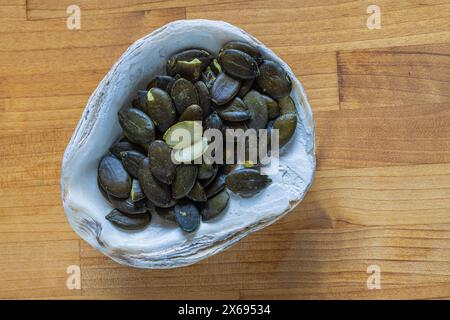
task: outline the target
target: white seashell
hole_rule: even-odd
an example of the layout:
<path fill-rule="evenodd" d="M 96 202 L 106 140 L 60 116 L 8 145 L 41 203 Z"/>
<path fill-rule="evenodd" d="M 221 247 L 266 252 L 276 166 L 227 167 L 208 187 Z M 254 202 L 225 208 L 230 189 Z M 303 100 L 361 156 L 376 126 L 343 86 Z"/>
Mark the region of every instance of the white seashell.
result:
<path fill-rule="evenodd" d="M 253 232 L 273 223 L 291 210 L 302 200 L 312 183 L 315 171 L 315 134 L 312 113 L 303 88 L 287 65 L 283 62 L 269 49 L 246 32 L 225 22 L 202 20 L 182 20 L 170 23 L 139 40 L 130 46 L 101 82 L 90 98 L 79 123 L 65 152 L 62 165 L 61 187 L 63 204 L 67 218 L 75 232 L 92 246 L 119 263 L 140 268 L 172 268 L 192 264 L 221 251 Z M 97 166 L 101 158 L 121 133 L 116 112 L 124 105 L 128 105 L 138 89 L 142 89 L 153 76 L 165 73 L 165 61 L 173 54 L 187 48 L 200 47 L 217 54 L 223 44 L 232 40 L 246 41 L 259 47 L 264 57 L 277 61 L 289 72 L 293 82 L 292 97 L 296 103 L 299 119 L 295 135 L 280 153 L 278 172 L 270 176 L 273 183 L 256 196 L 248 199 L 241 199 L 232 194 L 227 211 L 209 222 L 203 222 L 194 234 L 184 234 L 180 228 L 168 224 L 154 214 L 149 227 L 139 231 L 124 231 L 115 227 L 104 218 L 113 208 L 103 197 L 97 185 Z"/>

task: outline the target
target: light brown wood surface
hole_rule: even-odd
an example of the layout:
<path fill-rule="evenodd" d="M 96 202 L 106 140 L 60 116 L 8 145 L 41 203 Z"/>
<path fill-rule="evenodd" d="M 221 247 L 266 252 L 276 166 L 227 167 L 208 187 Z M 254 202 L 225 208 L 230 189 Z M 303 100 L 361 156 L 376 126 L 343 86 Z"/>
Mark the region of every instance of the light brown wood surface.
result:
<path fill-rule="evenodd" d="M 109 0 L 0 0 L 0 254 L 0 298 L 67 298 L 234 299 L 395 298 L 450 299 L 450 1 L 434 1 L 266 0 L 248 1 L 226 0 Z M 188 18 L 221 19 L 239 26 L 263 41 L 291 66 L 306 89 L 316 120 L 318 169 L 314 185 L 301 205 L 277 223 L 248 237 L 228 250 L 193 266 L 171 270 L 137 270 L 118 265 L 94 250 L 77 236 L 66 221 L 61 204 L 59 182 L 62 156 L 89 96 L 112 65 L 132 42 L 168 22 Z M 67 30 L 66 25 L 66 7 L 76 3 L 81 9 L 81 30 Z M 368 4 L 377 4 L 381 9 L 381 30 L 369 30 L 366 25 Z M 81 290 L 68 290 L 66 268 L 77 264 L 81 269 Z M 381 289 L 369 290 L 366 285 L 369 265 L 378 265 L 381 271 Z"/>

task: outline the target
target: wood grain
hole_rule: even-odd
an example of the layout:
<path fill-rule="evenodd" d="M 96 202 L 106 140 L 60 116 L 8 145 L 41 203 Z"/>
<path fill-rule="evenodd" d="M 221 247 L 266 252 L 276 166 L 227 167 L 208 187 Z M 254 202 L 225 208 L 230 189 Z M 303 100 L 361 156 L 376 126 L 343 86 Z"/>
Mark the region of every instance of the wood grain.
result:
<path fill-rule="evenodd" d="M 0 0 L 0 253 L 0 298 L 115 299 L 359 299 L 450 299 L 450 97 L 450 1 L 376 1 L 382 11 L 382 29 L 367 30 L 367 1 L 288 0 L 284 1 L 189 0 L 76 1 L 82 11 L 81 31 L 66 29 L 66 8 L 73 0 Z M 63 153 L 89 96 L 112 65 L 133 41 L 168 22 L 186 18 L 221 19 L 244 28 L 270 47 L 289 64 L 306 89 L 316 122 L 318 169 L 315 182 L 302 204 L 290 214 L 268 228 L 250 236 L 228 250 L 190 267 L 170 270 L 139 270 L 121 266 L 103 256 L 81 240 L 68 226 L 61 204 L 59 188 L 60 166 Z M 81 266 L 81 290 L 69 290 L 66 285 L 69 265 Z M 381 290 L 368 290 L 366 284 L 370 264 L 381 268 Z"/>

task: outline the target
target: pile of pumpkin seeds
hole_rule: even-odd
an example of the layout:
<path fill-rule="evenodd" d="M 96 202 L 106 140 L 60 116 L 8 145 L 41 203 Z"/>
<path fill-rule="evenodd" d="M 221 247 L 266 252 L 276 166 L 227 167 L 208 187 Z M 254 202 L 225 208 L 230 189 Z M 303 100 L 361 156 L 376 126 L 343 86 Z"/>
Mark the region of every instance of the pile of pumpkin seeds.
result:
<path fill-rule="evenodd" d="M 258 49 L 248 43 L 233 41 L 224 45 L 217 56 L 203 49 L 190 49 L 177 53 L 167 61 L 166 74 L 157 76 L 149 83 L 146 89 L 138 91 L 130 106 L 126 106 L 118 112 L 119 123 L 123 130 L 123 137 L 111 146 L 108 153 L 101 159 L 98 169 L 98 184 L 103 194 L 114 208 L 105 218 L 122 229 L 134 230 L 144 228 L 150 223 L 152 215 L 159 215 L 162 219 L 179 225 L 184 232 L 194 232 L 202 222 L 217 217 L 225 210 L 230 200 L 229 190 L 240 197 L 252 197 L 272 182 L 267 176 L 261 174 L 257 163 L 252 165 L 194 163 L 193 159 L 202 155 L 208 140 L 190 141 L 180 147 L 170 134 L 178 127 L 196 131 L 199 122 L 203 131 L 212 128 L 222 130 L 230 128 L 279 130 L 279 147 L 285 145 L 293 135 L 297 124 L 297 116 L 294 102 L 290 96 L 292 84 L 287 72 L 276 62 L 264 59 Z M 181 163 L 176 164 L 170 159 L 173 148 L 178 148 L 174 154 Z"/>

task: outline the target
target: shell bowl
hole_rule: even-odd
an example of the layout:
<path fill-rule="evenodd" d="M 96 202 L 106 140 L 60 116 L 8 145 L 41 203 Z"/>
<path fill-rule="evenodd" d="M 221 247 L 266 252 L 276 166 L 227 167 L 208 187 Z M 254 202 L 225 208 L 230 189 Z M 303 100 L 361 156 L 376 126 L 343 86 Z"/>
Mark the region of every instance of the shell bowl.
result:
<path fill-rule="evenodd" d="M 132 44 L 100 83 L 90 98 L 64 154 L 62 165 L 61 188 L 63 205 L 68 221 L 76 233 L 93 247 L 120 264 L 141 268 L 170 268 L 190 265 L 226 249 L 248 235 L 271 224 L 289 212 L 302 200 L 313 181 L 316 166 L 315 151 L 315 133 L 313 117 L 305 92 L 290 68 L 269 49 L 245 31 L 222 21 L 196 20 L 183 20 L 170 23 L 164 26 Z M 233 40 L 247 41 L 260 49 L 264 58 L 269 58 L 281 64 L 292 78 L 293 88 L 291 95 L 296 104 L 299 119 L 294 138 L 280 151 L 279 172 L 271 176 L 273 183 L 257 195 L 249 199 L 243 199 L 231 194 L 230 203 L 225 212 L 211 221 L 203 222 L 194 234 L 185 234 L 176 226 L 171 225 L 154 215 L 149 226 L 139 231 L 124 231 L 113 226 L 104 216 L 112 210 L 111 205 L 104 199 L 97 185 L 97 169 L 99 161 L 113 143 L 122 134 L 116 114 L 122 106 L 130 103 L 136 91 L 143 88 L 154 75 L 165 74 L 165 61 L 174 53 L 192 47 L 200 47 L 216 54 L 224 43 Z"/>

